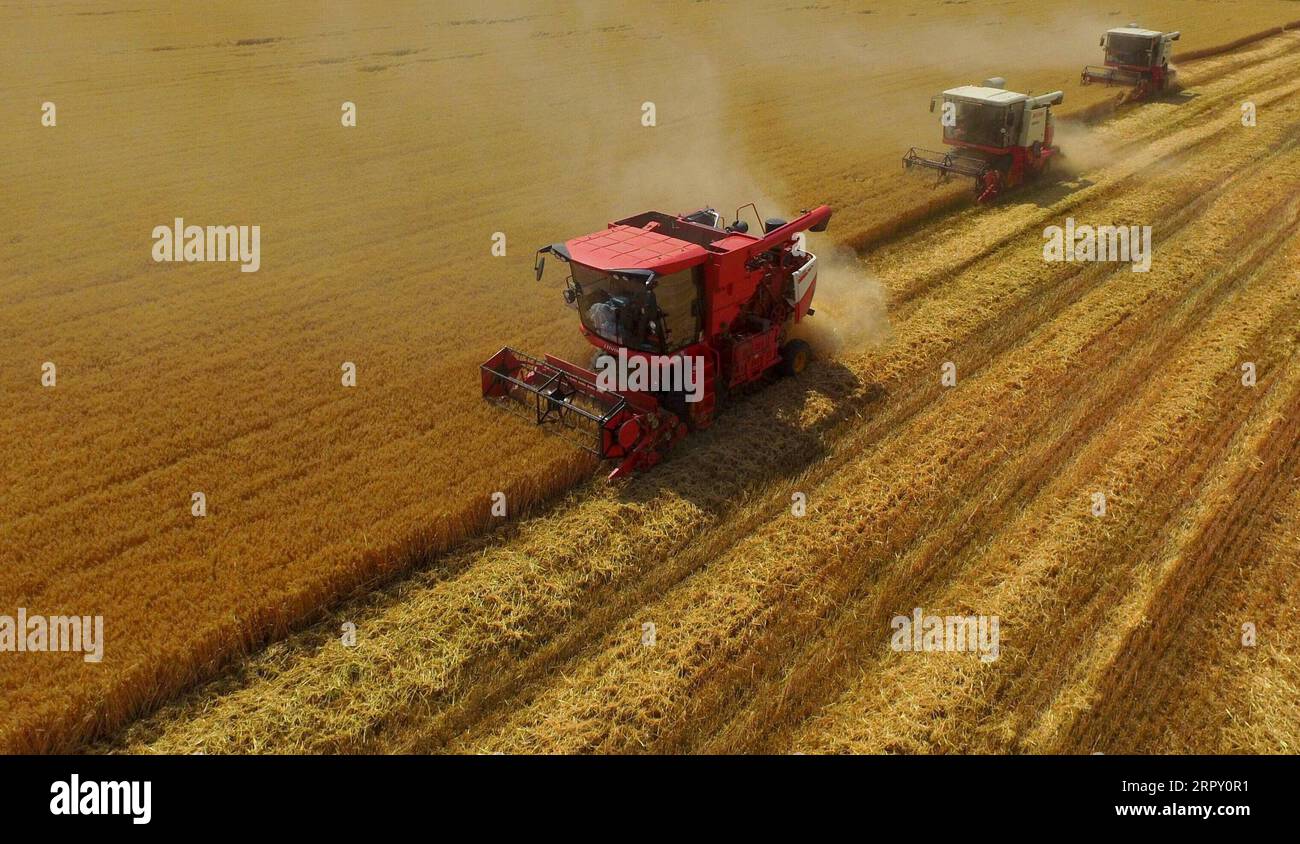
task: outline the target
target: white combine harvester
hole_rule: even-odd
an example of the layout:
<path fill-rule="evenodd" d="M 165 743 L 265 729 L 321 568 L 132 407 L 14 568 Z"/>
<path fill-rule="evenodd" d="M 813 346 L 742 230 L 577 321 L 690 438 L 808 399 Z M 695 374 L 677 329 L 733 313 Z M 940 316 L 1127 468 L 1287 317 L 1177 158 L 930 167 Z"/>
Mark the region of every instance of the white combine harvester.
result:
<path fill-rule="evenodd" d="M 1108 85 L 1120 84 L 1134 87 L 1133 98 L 1141 98 L 1150 93 L 1166 90 L 1174 86 L 1176 70 L 1169 65 L 1173 42 L 1180 39 L 1180 31 L 1160 32 L 1141 28 L 1135 23 L 1107 31 L 1099 43 L 1105 50 L 1104 66 L 1085 66 L 1082 75 L 1082 83 L 1103 82 Z"/>
<path fill-rule="evenodd" d="M 1053 145 L 1054 121 L 1050 107 L 1062 102 L 1064 95 L 1061 91 L 1035 96 L 1005 90 L 1005 80 L 995 77 L 984 81 L 983 85 L 968 85 L 947 90 L 931 99 L 930 110 L 934 112 L 937 101 L 942 100 L 943 143 L 955 149 L 944 153 L 912 147 L 902 161 L 907 168 L 920 167 L 939 171 L 941 180 L 954 173 L 976 179 L 977 202 L 989 202 L 1004 191 L 1045 173 L 1052 158 L 1061 152 Z"/>

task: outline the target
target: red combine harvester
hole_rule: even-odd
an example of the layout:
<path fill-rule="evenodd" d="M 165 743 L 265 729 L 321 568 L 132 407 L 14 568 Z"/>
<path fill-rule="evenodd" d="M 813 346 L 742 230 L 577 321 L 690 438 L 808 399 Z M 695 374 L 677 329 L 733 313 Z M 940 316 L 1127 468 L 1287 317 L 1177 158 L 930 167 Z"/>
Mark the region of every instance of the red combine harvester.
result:
<path fill-rule="evenodd" d="M 768 218 L 762 235 L 751 234 L 740 218 L 730 226 L 711 208 L 680 216 L 650 211 L 612 223 L 603 231 L 540 248 L 534 266 L 540 281 L 548 253 L 570 265 L 563 300 L 578 311 L 583 335 L 595 348 L 593 370 L 547 355 L 541 360 L 504 347 L 481 366 L 482 394 L 489 399 L 532 409 L 536 424 L 551 424 L 576 436 L 580 445 L 604 459 L 618 460 L 610 479 L 657 464 L 668 449 L 690 431 L 709 427 L 720 400 L 728 391 L 758 381 L 777 368 L 790 375 L 802 371 L 811 356 L 807 343 L 787 337 L 792 326 L 810 314 L 817 275 L 817 257 L 803 249 L 802 231 L 824 232 L 833 212 L 822 205 L 789 222 Z M 641 372 L 640 384 L 626 378 L 610 383 L 609 373 Z"/>
<path fill-rule="evenodd" d="M 1134 86 L 1133 98 L 1141 98 L 1153 92 L 1162 91 L 1174 86 L 1176 71 L 1168 65 L 1172 52 L 1172 43 L 1180 39 L 1180 31 L 1165 33 L 1143 29 L 1132 23 L 1125 27 L 1108 30 L 1099 42 L 1105 51 L 1105 66 L 1085 66 L 1081 78 L 1082 84 L 1087 85 L 1095 81 L 1104 82 L 1108 85 L 1120 84 Z"/>
<path fill-rule="evenodd" d="M 938 170 L 941 182 L 953 173 L 975 178 L 977 202 L 990 202 L 1002 193 L 1046 172 L 1053 156 L 1060 155 L 1059 147 L 1053 146 L 1054 122 L 1050 107 L 1062 102 L 1064 94 L 1059 91 L 1037 96 L 1006 91 L 1003 78 L 990 78 L 981 85 L 963 86 L 945 91 L 931 99 L 930 110 L 942 99 L 943 143 L 955 149 L 944 153 L 912 147 L 903 158 L 904 167 Z"/>

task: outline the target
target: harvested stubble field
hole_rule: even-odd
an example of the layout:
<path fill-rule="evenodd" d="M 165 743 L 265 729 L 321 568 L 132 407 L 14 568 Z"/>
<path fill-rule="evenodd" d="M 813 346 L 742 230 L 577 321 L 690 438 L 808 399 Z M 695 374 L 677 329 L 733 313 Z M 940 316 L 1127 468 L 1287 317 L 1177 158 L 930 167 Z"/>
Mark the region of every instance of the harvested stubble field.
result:
<path fill-rule="evenodd" d="M 87 3 L 0 7 L 9 37 L 42 50 L 6 50 L 5 231 L 0 302 L 5 496 L 0 499 L 0 611 L 103 613 L 109 642 L 98 666 L 70 654 L 0 655 L 0 746 L 13 751 L 100 747 L 133 751 L 1296 751 L 1300 735 L 1294 611 L 1300 562 L 1300 35 L 1285 34 L 1183 65 L 1189 96 L 1124 107 L 1102 124 L 1062 131 L 1073 173 L 996 207 L 934 214 L 965 188 L 935 189 L 897 171 L 907 145 L 934 143 L 930 93 L 999 73 L 1014 87 L 1067 90 L 1066 114 L 1114 99 L 1117 92 L 1075 84 L 1103 29 L 1134 18 L 1183 31 L 1184 50 L 1204 49 L 1289 20 L 1294 3 L 1144 2 L 934 3 L 884 0 L 789 9 L 780 3 L 683 3 L 651 22 L 608 4 L 453 4 L 312 17 L 258 4 L 215 20 L 183 18 L 151 8 L 100 16 Z M 576 355 L 575 329 L 553 286 L 531 284 L 531 248 L 648 207 L 732 206 L 751 199 L 784 212 L 826 200 L 838 214 L 814 249 L 848 254 L 825 280 L 826 314 L 849 340 L 806 374 L 746 398 L 658 469 L 623 486 L 589 481 L 592 464 L 565 446 L 479 404 L 476 364 L 502 344 Z M 261 223 L 263 269 L 152 263 L 147 233 L 178 215 L 199 223 Z M 888 619 L 916 608 L 1001 617 L 1000 659 L 892 653 Z M 1042 262 L 1042 230 L 1065 219 L 1154 225 L 1153 268 Z M 488 494 L 499 489 L 532 514 L 489 533 Z M 358 102 L 358 127 L 338 128 L 340 101 Z M 41 100 L 59 104 L 56 129 L 35 120 Z M 340 362 L 358 362 L 358 388 L 339 386 Z M 59 386 L 39 388 L 43 360 L 58 362 Z M 190 516 L 192 491 L 209 495 L 209 517 Z M 1238 122 L 1243 99 L 1260 109 L 1255 129 Z M 494 231 L 508 234 L 508 258 L 490 257 Z M 642 102 L 656 102 L 659 126 L 640 126 Z M 956 363 L 959 386 L 940 387 L 942 362 Z M 1258 625 L 1259 646 L 1240 647 L 1242 623 Z M 1258 386 L 1241 386 L 1241 362 L 1256 363 Z M 808 495 L 807 516 L 790 515 L 792 492 Z M 1107 517 L 1090 514 L 1095 491 L 1108 495 Z M 357 625 L 356 647 L 339 643 L 343 623 Z"/>

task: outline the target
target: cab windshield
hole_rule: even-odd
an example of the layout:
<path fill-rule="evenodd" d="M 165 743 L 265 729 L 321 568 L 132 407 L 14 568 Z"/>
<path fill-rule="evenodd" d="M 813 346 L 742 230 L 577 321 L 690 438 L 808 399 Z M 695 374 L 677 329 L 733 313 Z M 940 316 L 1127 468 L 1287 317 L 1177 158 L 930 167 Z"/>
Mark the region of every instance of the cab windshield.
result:
<path fill-rule="evenodd" d="M 583 326 L 593 334 L 611 343 L 636 350 L 657 353 L 671 352 L 696 340 L 699 332 L 697 298 L 697 281 L 694 268 L 655 279 L 654 289 L 647 289 L 643 278 L 598 270 L 576 263 L 570 263 L 571 273 L 578 290 L 576 305 Z"/>
<path fill-rule="evenodd" d="M 956 107 L 954 125 L 944 127 L 944 139 L 992 147 L 1003 147 L 1007 145 L 1006 136 L 1003 131 L 1007 126 L 1007 107 L 956 100 L 949 100 Z"/>
<path fill-rule="evenodd" d="M 1153 40 L 1147 37 L 1128 34 L 1114 33 L 1107 36 L 1107 48 L 1108 60 L 1114 63 L 1146 67 L 1151 64 L 1151 52 L 1153 45 Z"/>

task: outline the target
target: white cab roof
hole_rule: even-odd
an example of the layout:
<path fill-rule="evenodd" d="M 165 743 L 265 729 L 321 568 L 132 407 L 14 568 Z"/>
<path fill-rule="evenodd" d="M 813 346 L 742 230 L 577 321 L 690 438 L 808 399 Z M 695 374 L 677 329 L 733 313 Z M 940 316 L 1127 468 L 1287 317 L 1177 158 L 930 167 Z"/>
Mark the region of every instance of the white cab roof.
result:
<path fill-rule="evenodd" d="M 996 105 L 1009 105 L 1027 100 L 1027 95 L 996 88 L 970 85 L 950 89 L 943 92 L 944 98 L 952 98 L 970 101 L 985 102 Z"/>
<path fill-rule="evenodd" d="M 1164 33 L 1151 30 L 1133 27 L 1121 27 L 1108 30 L 1108 34 L 1115 34 L 1130 35 L 1149 38 L 1158 37 Z"/>

